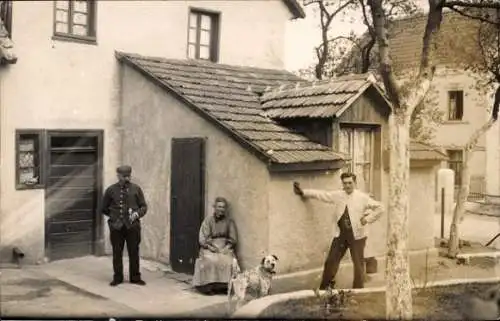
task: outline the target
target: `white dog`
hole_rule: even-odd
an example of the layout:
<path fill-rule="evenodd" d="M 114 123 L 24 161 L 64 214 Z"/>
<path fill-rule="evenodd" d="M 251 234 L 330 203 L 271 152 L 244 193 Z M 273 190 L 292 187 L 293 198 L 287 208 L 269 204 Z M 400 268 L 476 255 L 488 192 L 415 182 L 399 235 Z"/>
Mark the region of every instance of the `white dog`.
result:
<path fill-rule="evenodd" d="M 259 266 L 247 271 L 241 272 L 241 271 L 235 258 L 233 262 L 232 276 L 228 284 L 228 309 L 230 313 L 232 313 L 231 302 L 233 298 L 236 298 L 236 310 L 248 299 L 248 294 L 254 298 L 258 298 L 269 295 L 271 287 L 271 282 L 277 265 L 278 257 L 275 255 L 268 255 L 263 257 Z"/>

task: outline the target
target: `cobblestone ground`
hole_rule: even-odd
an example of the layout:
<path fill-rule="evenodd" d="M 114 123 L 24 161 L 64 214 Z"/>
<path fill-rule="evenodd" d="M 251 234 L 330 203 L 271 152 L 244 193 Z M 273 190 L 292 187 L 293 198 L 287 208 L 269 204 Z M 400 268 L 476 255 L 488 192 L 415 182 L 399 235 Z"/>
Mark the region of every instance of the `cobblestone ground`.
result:
<path fill-rule="evenodd" d="M 0 276 L 0 312 L 2 317 L 63 317 L 67 316 L 76 317 L 106 317 L 118 315 L 127 315 L 135 312 L 133 309 L 95 294 L 90 293 L 56 279 L 50 277 L 38 269 L 34 268 L 29 270 L 23 269 L 2 269 Z"/>
<path fill-rule="evenodd" d="M 209 315 L 216 317 L 225 317 L 227 313 L 226 296 L 205 296 L 196 292 L 191 286 L 189 277 L 156 268 L 144 260 L 142 271 L 143 277 L 147 282 L 147 286 L 138 286 L 126 282 L 116 287 L 108 286 L 112 269 L 110 257 L 84 257 L 75 259 L 57 261 L 38 266 L 26 266 L 21 269 L 12 268 L 0 270 L 0 310 L 2 317 L 49 317 L 89 318 L 108 317 L 153 317 L 157 318 L 174 317 L 205 317 Z"/>

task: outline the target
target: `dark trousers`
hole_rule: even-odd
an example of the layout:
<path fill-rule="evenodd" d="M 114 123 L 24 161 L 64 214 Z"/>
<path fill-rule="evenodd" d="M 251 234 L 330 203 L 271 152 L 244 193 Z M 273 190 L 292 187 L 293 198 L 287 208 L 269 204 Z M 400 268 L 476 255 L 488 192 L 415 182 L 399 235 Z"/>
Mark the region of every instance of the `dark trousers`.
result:
<path fill-rule="evenodd" d="M 344 256 L 347 250 L 349 248 L 354 267 L 354 273 L 353 288 L 364 288 L 364 282 L 365 267 L 364 258 L 364 250 L 366 241 L 366 237 L 361 239 L 355 240 L 354 238 L 347 237 L 341 233 L 341 235 L 333 239 L 328 256 L 324 265 L 323 274 L 320 289 L 324 290 L 329 286 L 332 280 L 337 274 L 341 260 Z"/>
<path fill-rule="evenodd" d="M 137 281 L 141 279 L 141 276 L 139 266 L 139 246 L 141 239 L 141 230 L 140 226 L 133 226 L 128 229 L 124 226 L 120 229 L 110 228 L 110 236 L 113 253 L 113 266 L 114 274 L 113 279 L 117 281 L 123 281 L 123 252 L 125 243 L 126 243 L 129 260 L 129 275 L 130 281 Z"/>

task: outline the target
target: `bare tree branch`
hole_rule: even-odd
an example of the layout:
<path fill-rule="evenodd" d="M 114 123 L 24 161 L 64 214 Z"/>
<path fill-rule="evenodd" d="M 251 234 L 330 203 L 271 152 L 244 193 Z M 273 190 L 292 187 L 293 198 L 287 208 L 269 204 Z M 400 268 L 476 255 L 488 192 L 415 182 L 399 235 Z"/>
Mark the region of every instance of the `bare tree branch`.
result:
<path fill-rule="evenodd" d="M 461 1 L 447 0 L 443 2 L 443 7 L 451 8 L 456 6 L 468 8 L 483 8 L 488 9 L 486 8 L 495 9 L 500 9 L 500 2 L 490 1 L 471 2 L 469 1 Z"/>
<path fill-rule="evenodd" d="M 318 5 L 320 12 L 321 35 L 322 41 L 321 45 L 315 48 L 316 55 L 318 59 L 318 62 L 315 67 L 315 74 L 317 79 L 322 79 L 323 77 L 325 66 L 328 60 L 329 56 L 329 43 L 331 42 L 328 38 L 328 33 L 331 23 L 336 16 L 344 10 L 350 5 L 355 3 L 356 0 L 347 0 L 343 3 L 338 6 L 334 11 L 330 13 L 324 0 L 318 0 L 316 1 L 304 1 L 305 6 L 313 4 L 313 3 Z"/>
<path fill-rule="evenodd" d="M 433 72 L 430 59 L 431 50 L 436 50 L 436 44 L 434 41 L 435 36 L 439 31 L 442 20 L 442 5 L 443 0 L 429 0 L 429 12 L 426 26 L 423 39 L 423 44 L 421 57 L 420 70 L 420 76 L 428 77 L 433 75 L 428 75 L 429 72 Z"/>
<path fill-rule="evenodd" d="M 463 10 L 458 9 L 455 7 L 450 7 L 451 10 L 463 16 L 474 20 L 478 20 L 487 23 L 492 24 L 496 24 L 496 22 L 484 17 L 472 15 L 472 14 L 467 13 Z"/>
<path fill-rule="evenodd" d="M 378 45 L 380 60 L 380 64 L 379 68 L 387 94 L 394 105 L 396 109 L 401 107 L 400 100 L 400 95 L 392 67 L 392 62 L 390 57 L 389 42 L 388 37 L 387 22 L 383 6 L 383 0 L 368 0 L 368 5 L 370 6 L 373 23 Z"/>

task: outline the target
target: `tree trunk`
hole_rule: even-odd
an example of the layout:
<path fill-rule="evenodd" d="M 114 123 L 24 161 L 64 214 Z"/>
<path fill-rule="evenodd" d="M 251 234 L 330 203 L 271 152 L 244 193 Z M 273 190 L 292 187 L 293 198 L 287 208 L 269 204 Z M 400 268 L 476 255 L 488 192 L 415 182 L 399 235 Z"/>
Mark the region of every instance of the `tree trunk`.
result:
<path fill-rule="evenodd" d="M 447 255 L 451 258 L 455 258 L 459 251 L 459 240 L 458 227 L 460 222 L 460 218 L 465 214 L 465 204 L 467 200 L 470 190 L 470 182 L 469 161 L 468 163 L 469 156 L 469 152 L 464 150 L 463 157 L 461 178 L 461 182 L 458 193 L 452 221 L 450 228 L 450 235 L 448 245 L 448 251 Z"/>
<path fill-rule="evenodd" d="M 409 118 L 405 115 L 404 110 L 399 109 L 392 113 L 390 117 L 390 181 L 388 217 L 387 247 L 386 278 L 387 287 L 386 294 L 386 315 L 387 319 L 399 319 L 410 320 L 412 317 L 412 287 L 409 269 L 408 245 L 409 225 L 409 174 L 410 170 L 409 157 L 409 146 L 410 142 L 409 133 Z"/>
<path fill-rule="evenodd" d="M 495 119 L 493 116 L 489 121 L 480 128 L 475 131 L 464 148 L 463 155 L 461 179 L 460 186 L 450 228 L 450 233 L 448 245 L 448 250 L 447 257 L 455 258 L 459 252 L 459 225 L 465 214 L 465 204 L 468 198 L 470 190 L 470 175 L 469 164 L 470 154 L 478 142 L 479 138 L 485 134 L 493 125 L 495 123 Z"/>

